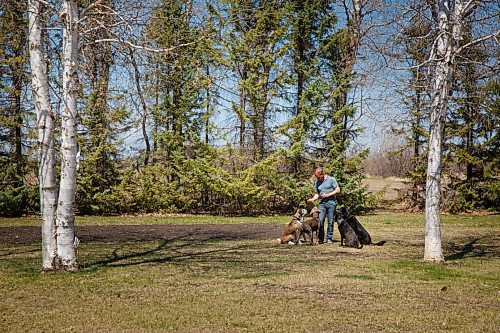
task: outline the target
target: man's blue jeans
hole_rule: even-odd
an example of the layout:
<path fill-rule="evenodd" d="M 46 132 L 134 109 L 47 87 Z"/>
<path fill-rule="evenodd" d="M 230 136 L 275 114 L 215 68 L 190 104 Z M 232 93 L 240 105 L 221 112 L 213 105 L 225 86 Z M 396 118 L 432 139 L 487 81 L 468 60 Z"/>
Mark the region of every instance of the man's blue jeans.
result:
<path fill-rule="evenodd" d="M 319 230 L 319 241 L 322 242 L 324 241 L 324 226 L 325 218 L 328 218 L 327 233 L 327 240 L 333 241 L 333 227 L 334 217 L 336 205 L 336 200 L 326 200 L 321 202 L 320 201 L 318 208 L 320 213 L 319 216 L 320 223 Z"/>

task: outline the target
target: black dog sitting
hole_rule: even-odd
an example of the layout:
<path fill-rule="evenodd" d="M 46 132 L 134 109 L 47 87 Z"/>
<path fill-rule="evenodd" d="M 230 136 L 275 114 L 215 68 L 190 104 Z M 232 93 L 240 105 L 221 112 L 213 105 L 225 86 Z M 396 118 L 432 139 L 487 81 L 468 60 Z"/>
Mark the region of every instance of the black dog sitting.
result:
<path fill-rule="evenodd" d="M 335 216 L 335 219 L 338 225 L 338 229 L 340 233 L 341 237 L 341 246 L 351 247 L 360 249 L 364 246 L 360 242 L 355 232 L 347 222 L 342 212 L 338 212 Z"/>
<path fill-rule="evenodd" d="M 386 240 L 375 243 L 373 243 L 370 235 L 354 215 L 350 214 L 346 207 L 342 207 L 340 210 L 340 213 L 345 220 L 356 234 L 358 238 L 360 243 L 364 245 L 374 245 L 381 246 L 385 244 Z M 340 224 L 339 227 L 340 229 Z"/>

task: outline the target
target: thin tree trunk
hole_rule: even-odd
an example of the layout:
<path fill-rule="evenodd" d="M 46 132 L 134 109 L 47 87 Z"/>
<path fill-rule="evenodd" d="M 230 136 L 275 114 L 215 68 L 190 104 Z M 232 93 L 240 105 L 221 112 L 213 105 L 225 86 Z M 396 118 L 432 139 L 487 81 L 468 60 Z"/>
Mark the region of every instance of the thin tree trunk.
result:
<path fill-rule="evenodd" d="M 136 84 L 137 93 L 142 107 L 141 125 L 143 137 L 145 141 L 146 147 L 145 155 L 144 160 L 144 165 L 147 166 L 150 160 L 151 148 L 149 139 L 147 131 L 147 107 L 146 102 L 140 81 L 140 75 L 138 67 L 133 50 L 130 51 L 131 62 L 134 69 L 134 76 Z"/>
<path fill-rule="evenodd" d="M 22 146 L 22 132 L 21 128 L 23 120 L 21 114 L 21 92 L 23 84 L 23 80 L 22 63 L 15 63 L 10 66 L 11 67 L 13 86 L 14 90 L 12 94 L 13 103 L 12 104 L 12 114 L 14 115 L 15 119 L 13 126 L 13 131 L 12 144 L 14 148 L 13 157 L 13 162 L 15 166 L 16 176 L 15 186 L 18 187 L 22 186 L 23 182 L 23 169 Z M 17 50 L 16 57 L 22 57 L 22 49 Z"/>
<path fill-rule="evenodd" d="M 156 82 L 154 94 L 155 96 L 155 102 L 153 110 L 153 129 L 152 127 L 153 144 L 151 154 L 152 165 L 156 163 L 156 151 L 158 148 L 158 129 L 159 123 L 157 113 L 158 113 L 159 103 L 160 96 L 159 87 L 163 86 L 162 81 L 159 74 L 159 69 L 160 67 L 158 62 L 156 63 L 155 78 L 155 82 Z"/>
<path fill-rule="evenodd" d="M 209 138 L 210 114 L 210 99 L 211 101 L 210 89 L 211 88 L 207 87 L 206 96 L 207 101 L 206 110 L 205 130 L 205 143 L 208 144 L 209 142 Z M 210 67 L 208 63 L 206 66 L 206 73 L 208 79 L 210 76 Z"/>
<path fill-rule="evenodd" d="M 264 64 L 262 70 L 261 79 L 264 83 L 257 93 L 258 95 L 253 97 L 250 102 L 253 107 L 254 113 L 252 120 L 254 137 L 254 160 L 259 161 L 264 158 L 265 152 L 265 123 L 268 112 L 269 98 L 268 94 L 269 88 L 271 65 L 269 64 Z M 272 45 L 266 45 L 266 54 L 271 54 Z"/>
<path fill-rule="evenodd" d="M 266 108 L 259 105 L 261 103 L 255 103 L 259 106 L 254 109 L 253 125 L 254 139 L 254 157 L 255 161 L 260 161 L 264 156 L 264 144 L 265 126 L 265 122 Z"/>
<path fill-rule="evenodd" d="M 302 112 L 303 106 L 303 98 L 305 82 L 305 73 L 304 73 L 306 64 L 305 53 L 305 46 L 306 42 L 305 39 L 307 38 L 303 18 L 304 4 L 302 0 L 295 2 L 295 12 L 298 16 L 295 39 L 294 69 L 297 76 L 296 91 L 297 91 L 296 112 L 295 116 L 299 116 Z M 302 156 L 299 154 L 292 157 L 291 166 L 293 173 L 298 174 L 302 164 Z"/>
<path fill-rule="evenodd" d="M 467 153 L 471 156 L 473 156 L 474 138 L 473 128 L 471 126 L 467 131 L 467 136 L 466 149 Z M 474 184 L 473 173 L 473 169 L 474 165 L 470 162 L 467 162 L 466 169 L 466 181 L 469 187 L 473 188 Z M 466 200 L 470 200 L 470 194 L 467 194 Z M 467 106 L 468 110 L 471 107 Z"/>
<path fill-rule="evenodd" d="M 76 270 L 78 266 L 74 244 L 75 237 L 74 230 L 74 222 L 75 220 L 74 209 L 76 185 L 76 165 L 77 143 L 76 118 L 77 114 L 77 95 L 79 90 L 78 75 L 78 32 L 77 28 L 78 16 L 78 7 L 75 1 L 70 0 L 68 1 L 63 1 L 61 18 L 64 18 L 63 27 L 63 107 L 61 117 L 61 179 L 60 184 L 56 223 L 57 249 L 59 269 L 68 270 Z"/>
<path fill-rule="evenodd" d="M 468 128 L 467 128 L 465 148 L 468 155 L 470 156 L 474 156 L 474 126 L 473 126 L 475 113 L 474 107 L 477 103 L 474 103 L 474 96 L 476 93 L 473 88 L 466 85 L 466 93 L 467 101 L 465 107 L 466 112 L 465 119 L 467 123 Z M 471 189 L 474 188 L 474 182 L 473 175 L 474 165 L 468 159 L 466 166 L 466 182 Z M 474 83 L 474 87 L 476 86 L 475 84 L 476 80 L 472 74 L 472 70 L 466 69 L 466 78 L 468 82 Z M 472 200 L 471 193 L 467 193 L 465 198 L 468 200 Z"/>
<path fill-rule="evenodd" d="M 422 93 L 423 80 L 421 78 L 421 68 L 415 70 L 415 99 L 414 122 L 412 130 L 413 132 L 413 170 L 416 170 L 419 164 L 421 163 L 420 158 L 421 147 L 422 141 L 420 140 L 421 134 L 420 135 L 421 123 L 421 112 L 424 104 L 421 97 Z M 421 209 L 422 207 L 422 200 L 419 200 L 420 197 L 419 192 L 420 192 L 419 187 L 420 180 L 413 180 L 413 190 L 412 197 L 413 205 Z"/>
<path fill-rule="evenodd" d="M 32 92 L 37 115 L 38 141 L 38 169 L 40 200 L 41 217 L 42 223 L 42 270 L 53 270 L 57 247 L 55 235 L 55 227 L 57 200 L 55 168 L 54 131 L 54 115 L 51 107 L 49 95 L 49 82 L 45 57 L 42 34 L 43 27 L 41 19 L 43 13 L 42 4 L 39 0 L 30 0 L 28 6 L 30 63 L 31 69 Z"/>
<path fill-rule="evenodd" d="M 240 108 L 239 112 L 237 112 L 240 123 L 239 127 L 239 142 L 240 152 L 244 151 L 245 144 L 246 124 L 247 117 L 246 114 L 246 103 L 247 99 L 246 88 L 242 86 L 241 90 L 240 101 Z M 247 73 L 245 69 L 246 68 L 243 68 L 241 77 L 243 81 L 247 79 Z M 246 65 L 242 65 L 243 67 Z"/>
<path fill-rule="evenodd" d="M 338 99 L 338 110 L 346 106 L 347 106 L 348 96 L 352 81 L 354 65 L 357 59 L 358 52 L 361 36 L 361 25 L 364 17 L 363 8 L 364 4 L 362 0 L 351 0 L 352 4 L 352 10 L 351 14 L 345 1 L 344 6 L 348 20 L 347 24 L 348 36 L 348 45 L 345 46 L 345 50 L 343 56 L 342 63 L 344 67 L 342 73 L 347 82 L 345 82 L 346 86 L 342 94 Z M 345 113 L 342 117 L 342 128 L 341 139 L 344 145 L 348 138 L 348 127 L 349 115 Z"/>
<path fill-rule="evenodd" d="M 264 144 L 265 124 L 266 108 L 263 102 L 260 100 L 264 94 L 264 91 L 258 92 L 263 95 L 257 97 L 251 103 L 253 107 L 252 108 L 254 113 L 252 117 L 253 137 L 253 157 L 255 161 L 260 161 L 264 156 Z"/>
<path fill-rule="evenodd" d="M 295 10 L 299 17 L 297 25 L 296 44 L 295 67 L 295 71 L 297 75 L 297 108 L 296 115 L 301 114 L 302 110 L 302 104 L 304 85 L 304 76 L 305 54 L 305 34 L 304 23 L 302 19 L 302 13 L 304 9 L 304 3 L 300 0 L 295 4 Z"/>

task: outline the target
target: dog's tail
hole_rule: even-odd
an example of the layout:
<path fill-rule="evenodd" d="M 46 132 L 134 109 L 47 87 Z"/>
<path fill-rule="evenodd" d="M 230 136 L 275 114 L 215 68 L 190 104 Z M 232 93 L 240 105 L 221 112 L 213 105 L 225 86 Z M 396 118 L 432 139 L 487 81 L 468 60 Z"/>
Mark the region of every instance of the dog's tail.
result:
<path fill-rule="evenodd" d="M 385 239 L 384 241 L 380 241 L 376 243 L 372 243 L 371 245 L 381 246 L 385 244 L 386 243 Z"/>

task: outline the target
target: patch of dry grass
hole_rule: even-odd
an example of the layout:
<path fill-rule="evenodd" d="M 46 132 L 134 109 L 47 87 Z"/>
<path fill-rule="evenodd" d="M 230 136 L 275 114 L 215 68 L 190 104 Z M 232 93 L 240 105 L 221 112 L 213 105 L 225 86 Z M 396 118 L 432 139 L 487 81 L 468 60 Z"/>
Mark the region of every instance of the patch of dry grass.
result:
<path fill-rule="evenodd" d="M 376 241 L 385 239 L 389 242 L 382 247 L 366 246 L 362 250 L 342 248 L 338 244 L 315 246 L 285 246 L 269 241 L 246 240 L 242 241 L 97 243 L 81 244 L 79 258 L 82 268 L 78 273 L 39 274 L 41 250 L 36 246 L 0 245 L 1 332 L 141 332 L 376 332 L 496 332 L 500 326 L 500 285 L 499 226 L 495 215 L 471 222 L 465 217 L 443 218 L 443 246 L 447 260 L 443 265 L 427 264 L 421 261 L 423 253 L 423 226 L 420 216 L 388 214 L 360 217 Z"/>

